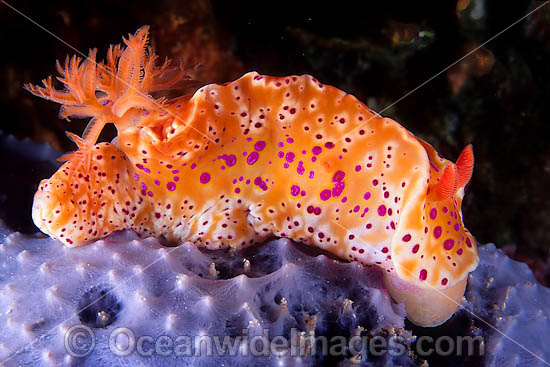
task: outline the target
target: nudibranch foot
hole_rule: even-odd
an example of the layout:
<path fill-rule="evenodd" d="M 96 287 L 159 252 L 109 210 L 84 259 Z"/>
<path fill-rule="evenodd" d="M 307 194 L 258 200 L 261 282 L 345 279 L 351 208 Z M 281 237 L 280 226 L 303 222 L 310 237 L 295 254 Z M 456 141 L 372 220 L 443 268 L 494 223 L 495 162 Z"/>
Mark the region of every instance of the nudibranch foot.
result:
<path fill-rule="evenodd" d="M 453 312 L 452 305 L 439 296 L 428 318 L 415 314 L 426 307 L 425 298 L 445 294 L 454 300 L 461 294 L 467 274 L 477 267 L 478 255 L 474 238 L 464 226 L 461 210 L 465 187 L 472 174 L 473 158 L 471 147 L 464 149 L 456 164 L 438 155 L 432 146 L 416 137 L 397 122 L 381 116 L 349 94 L 321 83 L 310 75 L 273 77 L 251 72 L 232 82 L 201 87 L 193 95 L 166 99 L 154 99 L 149 93 L 160 88 L 169 88 L 184 75 L 176 70 L 174 79 L 167 78 L 169 61 L 160 66 L 154 65 L 157 58 L 148 45 L 148 27 L 143 27 L 123 41 L 126 46 L 110 46 L 106 62 L 95 64 L 96 51 L 92 49 L 89 60 L 72 59 L 59 68 L 66 91 L 55 91 L 49 78 L 43 88 L 26 85 L 32 93 L 62 104 L 63 117 L 78 115 L 93 117 L 82 139 L 72 136 L 79 148 L 53 177 L 41 183 L 33 204 L 33 219 L 40 229 L 70 246 L 79 246 L 119 229 L 133 229 L 142 236 L 162 236 L 172 241 L 190 241 L 208 248 L 242 248 L 275 235 L 322 248 L 345 260 L 380 266 L 394 282 L 388 287 L 397 301 L 404 300 L 414 320 L 425 325 L 440 323 Z M 114 123 L 118 132 L 115 144 L 94 142 L 105 123 Z"/>

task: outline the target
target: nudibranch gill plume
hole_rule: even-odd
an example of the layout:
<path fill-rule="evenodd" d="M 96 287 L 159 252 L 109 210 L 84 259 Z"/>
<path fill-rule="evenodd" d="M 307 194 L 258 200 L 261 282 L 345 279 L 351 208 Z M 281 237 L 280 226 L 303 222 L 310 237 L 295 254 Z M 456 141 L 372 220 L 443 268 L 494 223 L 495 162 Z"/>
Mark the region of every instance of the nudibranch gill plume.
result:
<path fill-rule="evenodd" d="M 122 229 L 131 229 L 143 236 L 162 236 L 171 241 L 189 241 L 209 249 L 240 248 L 260 242 L 273 235 L 320 247 L 342 259 L 380 267 L 384 270 L 386 286 L 396 301 L 405 303 L 408 318 L 419 325 L 432 326 L 446 321 L 457 309 L 464 292 L 467 276 L 479 264 L 475 240 L 463 224 L 461 207 L 464 189 L 473 171 L 473 154 L 470 146 L 465 148 L 455 164 L 443 158 L 427 143 L 416 137 L 395 121 L 380 116 L 355 98 L 308 75 L 280 77 L 265 76 L 251 72 L 228 84 L 202 86 L 194 94 L 171 99 L 151 97 L 151 93 L 175 88 L 186 76 L 183 68 L 171 68 L 168 60 L 160 65 L 148 42 L 149 28 L 145 26 L 124 40 L 124 45 L 110 46 L 105 62 L 95 62 L 97 50 L 91 50 L 86 60 L 74 57 L 57 66 L 64 89 L 56 91 L 51 78 L 44 80 L 44 86 L 25 85 L 31 93 L 61 104 L 61 117 L 92 117 L 83 135 L 68 134 L 79 150 L 61 157 L 66 162 L 52 177 L 41 182 L 33 203 L 33 220 L 42 231 L 70 246 L 79 246 Z M 99 134 L 107 122 L 116 125 L 117 137 L 112 143 L 97 143 Z"/>

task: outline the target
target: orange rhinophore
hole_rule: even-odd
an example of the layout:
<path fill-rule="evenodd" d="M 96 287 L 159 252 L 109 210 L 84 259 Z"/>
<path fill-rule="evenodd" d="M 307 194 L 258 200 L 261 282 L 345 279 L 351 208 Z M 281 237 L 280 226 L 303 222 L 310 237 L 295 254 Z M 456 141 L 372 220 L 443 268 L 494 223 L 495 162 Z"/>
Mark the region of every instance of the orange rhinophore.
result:
<path fill-rule="evenodd" d="M 169 99 L 152 97 L 151 93 L 172 88 L 186 78 L 184 69 L 169 68 L 169 60 L 157 67 L 156 57 L 148 45 L 148 27 L 142 27 L 121 46 L 110 46 L 105 62 L 95 63 L 96 50 L 92 50 L 87 61 L 74 57 L 58 67 L 65 90 L 55 90 L 49 77 L 43 87 L 25 86 L 34 94 L 61 104 L 61 117 L 92 117 L 82 137 L 68 135 L 79 146 L 77 151 L 63 157 L 66 162 L 51 178 L 41 182 L 33 204 L 33 220 L 42 231 L 70 246 L 79 246 L 120 229 L 132 229 L 144 236 L 161 236 L 173 241 L 190 241 L 210 249 L 245 247 L 274 235 L 320 247 L 343 259 L 381 267 L 385 272 L 386 285 L 395 301 L 405 302 L 408 318 L 419 325 L 430 326 L 442 323 L 454 313 L 463 294 L 467 276 L 479 264 L 475 240 L 463 224 L 461 209 L 464 187 L 472 175 L 473 154 L 470 146 L 466 147 L 455 164 L 439 156 L 429 144 L 417 138 L 395 121 L 381 117 L 351 95 L 321 83 L 311 76 L 269 77 L 252 72 L 229 84 L 201 86 L 194 95 Z M 113 143 L 96 143 L 99 134 L 106 123 L 113 123 L 119 133 Z"/>

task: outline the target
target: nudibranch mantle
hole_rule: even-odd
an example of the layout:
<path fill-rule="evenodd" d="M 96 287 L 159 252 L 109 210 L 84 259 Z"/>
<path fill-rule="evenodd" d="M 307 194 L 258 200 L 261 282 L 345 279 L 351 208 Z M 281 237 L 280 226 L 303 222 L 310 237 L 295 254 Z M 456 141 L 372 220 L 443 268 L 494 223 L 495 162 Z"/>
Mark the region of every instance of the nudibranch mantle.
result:
<path fill-rule="evenodd" d="M 32 93 L 62 104 L 62 117 L 89 116 L 93 118 L 82 138 L 70 135 L 80 149 L 64 157 L 68 161 L 50 178 L 41 182 L 33 203 L 33 220 L 42 231 L 70 246 L 79 246 L 120 229 L 132 229 L 144 236 L 161 236 L 173 241 L 190 241 L 210 249 L 245 247 L 274 235 L 317 246 L 343 259 L 382 267 L 387 273 L 396 294 L 410 287 L 419 294 L 436 291 L 442 294 L 454 288 L 458 302 L 449 315 L 423 320 L 422 316 L 415 317 L 419 324 L 432 325 L 445 321 L 459 305 L 467 275 L 478 265 L 476 241 L 463 225 L 461 207 L 464 190 L 474 168 L 471 147 L 465 149 L 455 164 L 439 156 L 429 144 L 416 137 L 395 121 L 378 115 L 354 97 L 309 76 L 270 77 L 251 71 L 232 83 L 203 86 L 191 96 L 154 100 L 149 93 L 170 88 L 182 77 L 181 71 L 167 80 L 168 62 L 157 68 L 154 63 L 156 56 L 147 45 L 148 27 L 143 27 L 125 41 L 127 47 L 110 47 L 106 63 L 95 63 L 96 50 L 90 51 L 90 58 L 82 63 L 76 58 L 59 68 L 66 91 L 54 90 L 49 78 L 44 87 L 26 86 Z M 119 132 L 113 143 L 95 143 L 105 123 L 114 123 Z"/>

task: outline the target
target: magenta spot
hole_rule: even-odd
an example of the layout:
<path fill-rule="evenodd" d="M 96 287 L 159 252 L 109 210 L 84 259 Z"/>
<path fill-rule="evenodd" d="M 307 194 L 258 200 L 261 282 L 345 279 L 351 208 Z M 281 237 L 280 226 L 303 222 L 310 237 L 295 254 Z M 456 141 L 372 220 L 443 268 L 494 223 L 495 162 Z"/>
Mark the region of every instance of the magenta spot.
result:
<path fill-rule="evenodd" d="M 447 278 L 443 278 L 441 281 L 441 285 L 446 286 L 448 282 L 448 279 Z"/>
<path fill-rule="evenodd" d="M 305 173 L 305 169 L 303 165 L 303 161 L 299 161 L 297 168 L 297 172 L 299 175 L 303 175 Z"/>
<path fill-rule="evenodd" d="M 436 208 L 432 208 L 430 212 L 430 218 L 433 220 L 435 220 L 437 216 L 437 210 Z"/>
<path fill-rule="evenodd" d="M 316 146 L 312 148 L 312 152 L 314 155 L 318 155 L 322 152 L 322 148 L 320 146 Z"/>
<path fill-rule="evenodd" d="M 179 173 L 179 170 L 175 169 L 177 170 L 172 170 L 172 174 L 174 174 L 174 175 Z"/>
<path fill-rule="evenodd" d="M 320 193 L 320 197 L 322 201 L 326 201 L 326 200 L 330 199 L 331 195 L 331 191 L 327 189 L 325 189 Z"/>
<path fill-rule="evenodd" d="M 179 181 L 179 177 L 178 176 L 174 176 L 173 179 L 174 182 L 178 182 Z"/>
<path fill-rule="evenodd" d="M 460 227 L 458 223 L 455 223 L 454 226 L 454 230 L 458 232 L 460 229 Z"/>
<path fill-rule="evenodd" d="M 148 196 L 153 197 L 153 195 L 154 195 L 152 191 L 149 191 L 147 192 Z"/>
<path fill-rule="evenodd" d="M 294 142 L 293 138 L 290 138 L 290 137 L 286 139 L 287 143 L 292 144 Z"/>
<path fill-rule="evenodd" d="M 443 212 L 446 213 L 448 212 L 448 209 L 445 205 L 443 208 Z"/>
<path fill-rule="evenodd" d="M 337 171 L 333 176 L 332 181 L 334 182 L 338 182 L 342 181 L 345 177 L 345 173 L 342 171 Z"/>
<path fill-rule="evenodd" d="M 469 248 L 473 247 L 472 246 L 472 244 L 470 238 L 467 237 L 466 239 L 466 243 Z"/>
<path fill-rule="evenodd" d="M 176 188 L 176 184 L 173 182 L 168 182 L 166 186 L 167 190 L 170 191 L 174 191 Z"/>
<path fill-rule="evenodd" d="M 409 242 L 411 240 L 412 236 L 409 234 L 407 234 L 403 236 L 402 239 L 403 242 Z"/>
<path fill-rule="evenodd" d="M 415 244 L 412 249 L 412 253 L 417 253 L 419 250 L 419 246 L 420 248 L 419 244 Z"/>
<path fill-rule="evenodd" d="M 196 168 L 196 164 L 194 162 L 190 167 L 191 169 L 195 169 Z"/>
<path fill-rule="evenodd" d="M 335 145 L 333 144 L 335 143 L 330 142 L 326 142 L 325 145 L 326 148 L 329 149 L 333 149 Z"/>
<path fill-rule="evenodd" d="M 361 171 L 361 167 L 362 169 L 361 165 L 356 165 L 355 168 L 356 173 L 357 172 Z"/>
<path fill-rule="evenodd" d="M 286 158 L 287 162 L 292 163 L 294 161 L 295 155 L 293 152 L 289 152 L 286 154 Z"/>
<path fill-rule="evenodd" d="M 309 174 L 309 178 L 312 179 L 314 178 L 314 171 L 310 171 Z"/>
<path fill-rule="evenodd" d="M 442 232 L 442 227 L 440 226 L 438 226 L 434 228 L 434 237 L 437 239 L 441 236 Z"/>
<path fill-rule="evenodd" d="M 139 181 L 139 175 L 136 173 L 134 173 L 134 179 L 137 181 Z"/>
<path fill-rule="evenodd" d="M 386 209 L 385 204 L 384 206 L 383 204 L 379 206 L 377 210 L 379 216 L 384 216 L 386 213 Z"/>
<path fill-rule="evenodd" d="M 264 191 L 266 191 L 268 188 L 265 182 L 259 176 L 254 179 L 254 184 L 259 187 Z"/>
<path fill-rule="evenodd" d="M 345 183 L 343 182 L 339 182 L 335 183 L 334 187 L 332 190 L 332 195 L 335 197 L 339 197 L 345 188 Z"/>
<path fill-rule="evenodd" d="M 206 172 L 203 172 L 200 177 L 200 182 L 203 184 L 205 184 L 209 182 L 210 180 L 210 174 Z"/>
<path fill-rule="evenodd" d="M 295 185 L 294 184 L 291 188 L 291 195 L 294 196 L 298 196 L 300 192 L 300 190 L 299 186 Z"/>
<path fill-rule="evenodd" d="M 253 152 L 251 152 L 247 158 L 247 164 L 250 165 L 254 165 L 257 161 L 259 157 L 259 154 L 255 151 Z"/>
<path fill-rule="evenodd" d="M 355 213 L 359 211 L 360 210 L 360 206 L 358 205 L 357 205 L 353 208 L 353 212 L 355 212 Z"/>
<path fill-rule="evenodd" d="M 287 162 L 286 161 L 283 165 L 284 168 L 287 169 L 290 167 L 289 163 Z"/>
<path fill-rule="evenodd" d="M 282 142 L 278 142 L 277 146 L 278 144 L 278 147 L 282 148 L 284 145 L 284 143 Z"/>
<path fill-rule="evenodd" d="M 457 254 L 460 255 L 464 254 L 463 253 L 463 249 L 461 248 L 457 250 Z"/>
<path fill-rule="evenodd" d="M 261 151 L 265 148 L 266 144 L 265 141 L 259 141 L 255 143 L 254 147 L 257 151 Z"/>
<path fill-rule="evenodd" d="M 238 192 L 239 194 L 241 190 L 239 189 L 241 188 L 236 187 L 238 188 L 235 188 L 234 192 L 238 194 Z"/>
<path fill-rule="evenodd" d="M 347 202 L 347 198 L 345 195 L 341 200 L 342 204 L 343 203 Z"/>
<path fill-rule="evenodd" d="M 369 200 L 371 196 L 371 193 L 370 192 L 366 192 L 363 197 L 364 197 L 364 200 Z"/>
<path fill-rule="evenodd" d="M 311 158 L 311 162 L 316 162 L 317 158 L 318 157 L 314 156 Z"/>
<path fill-rule="evenodd" d="M 426 269 L 422 269 L 420 272 L 419 276 L 419 280 L 424 281 L 427 279 L 427 271 Z"/>
<path fill-rule="evenodd" d="M 144 166 L 143 165 L 138 163 L 137 165 L 136 163 L 136 167 L 141 170 L 143 170 Z"/>
<path fill-rule="evenodd" d="M 375 186 L 379 185 L 378 184 L 378 180 L 376 179 L 375 179 L 372 181 L 372 185 Z"/>
<path fill-rule="evenodd" d="M 445 240 L 444 245 L 443 244 L 445 250 L 451 250 L 453 247 L 455 243 L 454 240 L 450 239 L 446 239 L 448 240 Z"/>
<path fill-rule="evenodd" d="M 160 181 L 157 179 L 155 179 L 154 182 L 155 185 L 158 186 L 160 185 Z"/>

